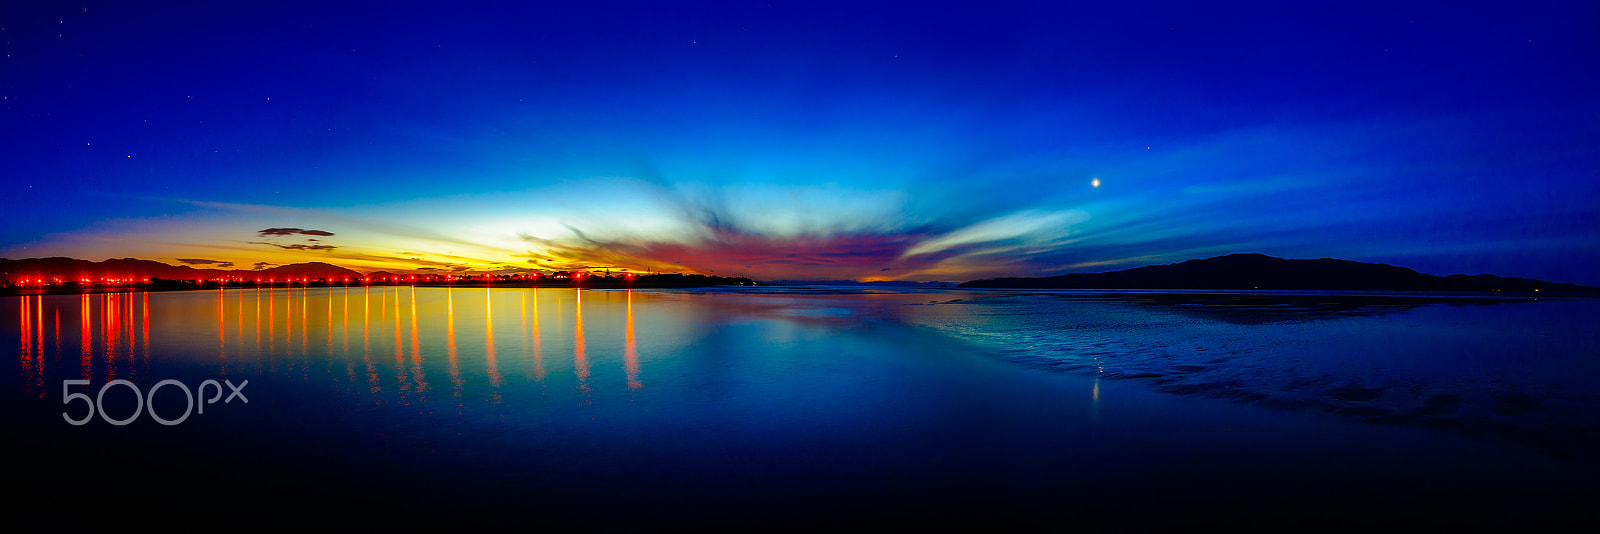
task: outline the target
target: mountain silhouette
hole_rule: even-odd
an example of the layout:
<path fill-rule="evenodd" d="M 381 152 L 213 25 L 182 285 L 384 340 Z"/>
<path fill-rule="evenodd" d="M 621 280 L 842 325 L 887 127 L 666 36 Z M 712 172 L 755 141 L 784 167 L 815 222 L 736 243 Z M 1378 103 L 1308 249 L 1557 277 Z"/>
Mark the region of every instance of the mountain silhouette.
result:
<path fill-rule="evenodd" d="M 10 281 L 21 279 L 59 279 L 66 282 L 82 280 L 119 279 L 158 279 L 179 280 L 214 279 L 230 277 L 256 278 L 261 277 L 285 278 L 289 277 L 322 278 L 330 279 L 362 276 L 359 272 L 321 262 L 298 263 L 258 270 L 199 269 L 188 266 L 176 266 L 156 261 L 131 258 L 111 259 L 100 262 L 63 257 L 15 259 L 0 259 L 0 278 Z"/>
<path fill-rule="evenodd" d="M 878 281 L 864 282 L 852 280 L 773 280 L 760 282 L 765 285 L 780 286 L 850 286 L 873 287 L 886 287 L 890 288 L 905 287 L 939 288 L 955 285 L 955 282 L 943 282 L 937 281 L 923 282 L 901 281 Z"/>
<path fill-rule="evenodd" d="M 322 262 L 308 262 L 284 265 L 255 271 L 242 271 L 261 275 L 291 277 L 338 279 L 347 277 L 352 278 L 358 278 L 364 275 L 356 271 Z"/>
<path fill-rule="evenodd" d="M 1469 276 L 1460 274 L 1442 277 L 1420 273 L 1411 269 L 1389 265 L 1333 259 L 1284 259 L 1257 253 L 1242 253 L 1165 265 L 1158 265 L 1101 273 L 1078 273 L 1042 278 L 1004 278 L 970 281 L 958 286 L 965 288 L 1060 288 L 1083 289 L 1208 289 L 1460 291 L 1531 291 L 1600 292 L 1599 288 L 1521 278 L 1509 278 L 1490 275 Z"/>

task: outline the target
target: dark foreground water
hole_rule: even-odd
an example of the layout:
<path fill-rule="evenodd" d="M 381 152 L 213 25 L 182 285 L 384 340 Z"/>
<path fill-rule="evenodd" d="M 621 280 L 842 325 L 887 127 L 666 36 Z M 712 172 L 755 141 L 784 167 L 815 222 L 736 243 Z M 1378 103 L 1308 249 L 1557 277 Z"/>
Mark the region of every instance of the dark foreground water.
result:
<path fill-rule="evenodd" d="M 324 524 L 330 520 L 365 526 L 508 524 L 528 528 L 904 526 L 967 522 L 1032 529 L 1131 528 L 1218 524 L 1284 530 L 1342 527 L 1519 525 L 1593 519 L 1600 475 L 1600 301 L 1438 298 L 1421 296 L 1178 294 L 982 291 L 577 291 L 565 289 L 350 288 L 78 295 L 0 298 L 0 338 L 18 362 L 4 377 L 11 515 L 81 523 L 102 521 Z"/>

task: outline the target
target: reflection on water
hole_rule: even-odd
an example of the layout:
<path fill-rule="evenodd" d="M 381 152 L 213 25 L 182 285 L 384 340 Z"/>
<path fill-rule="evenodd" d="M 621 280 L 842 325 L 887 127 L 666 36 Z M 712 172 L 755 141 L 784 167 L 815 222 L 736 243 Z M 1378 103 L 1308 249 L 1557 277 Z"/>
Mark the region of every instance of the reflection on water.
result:
<path fill-rule="evenodd" d="M 391 503 L 506 509 L 537 503 L 545 512 L 576 510 L 614 519 L 609 497 L 626 494 L 657 516 L 681 513 L 692 522 L 732 510 L 868 512 L 927 519 L 929 511 L 997 517 L 1031 509 L 1054 521 L 1060 503 L 1077 503 L 1085 515 L 1113 509 L 1228 513 L 1230 503 L 1297 495 L 1283 510 L 1316 509 L 1355 497 L 1380 505 L 1413 495 L 1505 498 L 1499 487 L 1539 486 L 1564 496 L 1565 475 L 1590 482 L 1598 413 L 1596 301 L 1484 302 L 1415 298 L 1095 295 L 1004 291 L 748 290 L 609 291 L 573 289 L 356 287 L 34 296 L 0 299 L 0 341 L 17 349 L 18 371 L 3 376 L 31 437 L 45 442 L 43 465 L 77 464 L 74 450 L 150 467 L 146 477 L 163 477 L 193 454 L 227 465 L 250 460 L 290 489 L 265 485 L 268 496 L 326 489 L 331 503 L 370 491 Z M 251 404 L 218 407 L 173 428 L 142 419 L 127 427 L 69 427 L 61 421 L 62 379 L 129 380 L 146 388 L 163 379 L 249 381 Z"/>
<path fill-rule="evenodd" d="M 75 368 L 76 376 L 100 380 L 135 379 L 146 369 L 150 350 L 149 295 L 142 293 L 104 293 L 73 296 L 17 296 L 16 318 L 19 359 L 25 391 L 43 398 L 48 389 L 46 376 L 60 373 L 56 367 L 64 365 Z M 62 333 L 63 314 L 68 324 L 77 323 L 79 328 Z"/>
<path fill-rule="evenodd" d="M 1278 408 L 1314 409 L 1370 421 L 1512 438 L 1562 455 L 1593 451 L 1592 429 L 1600 426 L 1600 388 L 1589 379 L 1600 370 L 1588 355 L 1599 342 L 1588 321 L 1596 315 L 1593 300 L 1540 302 L 1411 296 L 1200 294 L 1110 294 L 1079 292 L 870 292 L 588 291 L 545 289 L 361 287 L 248 289 L 163 294 L 127 293 L 16 297 L 14 307 L 21 382 L 27 394 L 44 399 L 53 379 L 140 380 L 150 371 L 151 359 L 214 367 L 218 377 L 265 375 L 332 384 L 342 394 L 373 406 L 394 405 L 433 410 L 434 376 L 446 376 L 448 403 L 459 416 L 486 406 L 503 418 L 508 397 L 522 397 L 529 383 L 549 399 L 569 395 L 576 404 L 644 388 L 652 359 L 692 350 L 692 336 L 728 321 L 765 320 L 790 333 L 795 325 L 832 329 L 888 324 L 912 324 L 987 347 L 1011 362 L 1094 376 L 1093 401 L 1098 403 L 1100 378 L 1137 380 L 1169 393 L 1224 398 Z M 769 341 L 726 349 L 756 351 Z"/>
<path fill-rule="evenodd" d="M 587 394 L 595 387 L 643 388 L 640 350 L 635 335 L 635 304 L 648 307 L 651 297 L 628 291 L 578 291 L 563 289 L 523 289 L 370 287 L 362 288 L 277 288 L 158 294 L 153 322 L 150 293 L 106 293 L 69 296 L 22 296 L 14 301 L 19 361 L 26 393 L 41 398 L 52 392 L 45 377 L 96 380 L 137 379 L 149 366 L 153 346 L 158 359 L 212 365 L 220 375 L 286 374 L 308 380 L 314 369 L 343 375 L 333 377 L 347 393 L 365 395 L 373 403 L 427 403 L 432 373 L 448 376 L 451 399 L 459 411 L 465 409 L 469 396 L 480 393 L 491 403 L 500 403 L 509 375 L 542 384 L 552 365 L 571 368 L 576 390 Z M 546 362 L 547 350 L 569 355 L 562 362 Z M 650 309 L 642 320 L 654 321 L 657 311 Z M 73 347 L 73 358 L 65 358 L 63 347 Z M 470 382 L 482 378 L 482 392 Z M 62 321 L 78 328 L 62 331 Z M 212 317 L 198 322 L 201 313 Z"/>
<path fill-rule="evenodd" d="M 642 387 L 639 377 L 639 368 L 638 357 L 634 334 L 633 295 L 631 291 L 627 293 L 624 362 L 629 389 L 638 389 Z"/>

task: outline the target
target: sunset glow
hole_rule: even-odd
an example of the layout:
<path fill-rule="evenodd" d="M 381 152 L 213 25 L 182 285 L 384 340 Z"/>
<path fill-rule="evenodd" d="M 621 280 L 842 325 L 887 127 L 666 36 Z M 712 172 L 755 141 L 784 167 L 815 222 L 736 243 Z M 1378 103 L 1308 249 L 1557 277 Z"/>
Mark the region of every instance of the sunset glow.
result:
<path fill-rule="evenodd" d="M 1576 50 L 1595 50 L 1584 13 L 1414 9 L 1336 14 L 1190 6 L 1130 11 L 1039 3 L 1003 9 L 932 8 L 910 19 L 893 5 L 867 7 L 846 18 L 742 6 L 708 11 L 678 25 L 674 14 L 637 6 L 618 12 L 575 6 L 399 13 L 377 22 L 364 9 L 336 7 L 272 23 L 228 6 L 194 15 L 126 6 L 39 8 L 20 17 L 51 22 L 48 32 L 24 22 L 5 26 L 12 81 L 0 91 L 11 137 L 0 148 L 8 200 L 0 252 L 5 257 L 141 258 L 200 268 L 251 269 L 318 260 L 364 272 L 414 273 L 610 271 L 703 273 L 759 279 L 962 280 L 1128 267 L 1239 252 L 1386 262 L 1437 274 L 1488 273 L 1600 284 L 1596 132 L 1585 114 L 1600 86 Z M 1350 25 L 1375 39 L 1329 47 Z"/>

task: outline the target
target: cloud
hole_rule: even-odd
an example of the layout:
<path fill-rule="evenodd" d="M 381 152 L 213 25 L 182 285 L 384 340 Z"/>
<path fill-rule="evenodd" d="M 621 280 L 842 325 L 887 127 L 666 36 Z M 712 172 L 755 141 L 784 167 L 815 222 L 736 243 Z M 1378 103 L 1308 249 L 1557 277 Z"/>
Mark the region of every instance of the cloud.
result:
<path fill-rule="evenodd" d="M 331 236 L 336 235 L 331 232 L 320 230 L 309 230 L 298 228 L 268 228 L 263 230 L 258 231 L 257 235 L 265 237 L 266 236 L 303 235 L 326 236 Z"/>
<path fill-rule="evenodd" d="M 233 267 L 235 263 L 228 261 L 191 258 L 178 258 L 177 261 L 191 265 L 214 265 L 225 268 Z"/>
<path fill-rule="evenodd" d="M 768 279 L 821 278 L 851 278 L 887 267 L 903 267 L 914 271 L 939 259 L 940 255 L 932 254 L 906 261 L 901 259 L 903 251 L 927 237 L 921 234 L 902 234 L 890 232 L 861 232 L 821 235 L 773 236 L 725 226 L 708 229 L 708 238 L 686 243 L 631 237 L 601 239 L 573 227 L 573 235 L 582 235 L 580 239 L 546 239 L 523 234 L 520 239 L 536 247 L 526 254 L 530 262 L 537 260 L 550 268 L 625 269 L 638 271 L 724 273 Z"/>
<path fill-rule="evenodd" d="M 253 264 L 255 270 L 259 270 L 264 268 L 268 266 L 275 265 L 270 262 L 261 261 L 263 262 L 257 262 Z"/>
<path fill-rule="evenodd" d="M 1003 241 L 1044 241 L 1065 236 L 1068 232 L 1068 227 L 1088 220 L 1088 214 L 1080 210 L 1050 211 L 1026 210 L 982 221 L 919 243 L 904 252 L 905 258 L 944 251 L 958 246 Z"/>
<path fill-rule="evenodd" d="M 259 244 L 268 245 L 288 250 L 332 250 L 339 247 L 330 245 L 321 245 L 291 244 L 287 245 L 265 242 L 248 242 L 254 244 Z"/>

